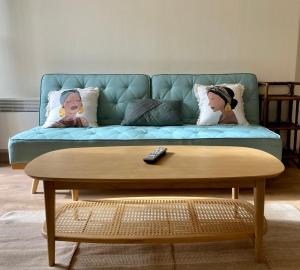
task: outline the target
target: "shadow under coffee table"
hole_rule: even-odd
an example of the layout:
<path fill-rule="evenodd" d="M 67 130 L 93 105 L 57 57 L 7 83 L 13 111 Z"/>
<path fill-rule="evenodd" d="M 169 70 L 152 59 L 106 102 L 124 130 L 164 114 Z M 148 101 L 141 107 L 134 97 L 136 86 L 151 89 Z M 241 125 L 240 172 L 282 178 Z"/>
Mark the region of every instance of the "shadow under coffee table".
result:
<path fill-rule="evenodd" d="M 280 160 L 265 152 L 251 148 L 218 146 L 167 146 L 168 150 L 166 155 L 152 166 L 143 162 L 143 157 L 154 150 L 155 146 L 123 146 L 125 147 L 77 148 L 65 149 L 47 153 L 38 157 L 29 163 L 25 169 L 26 174 L 38 180 L 43 180 L 44 185 L 46 220 L 43 233 L 47 236 L 49 265 L 53 266 L 55 262 L 55 240 L 66 241 L 110 243 L 167 243 L 209 241 L 251 238 L 255 238 L 255 257 L 257 262 L 262 262 L 262 241 L 266 226 L 264 214 L 265 181 L 280 174 L 285 169 Z M 160 197 L 108 199 L 103 199 L 96 201 L 83 201 L 68 203 L 55 212 L 55 189 L 90 189 L 92 188 L 135 189 L 182 189 L 205 188 L 232 188 L 232 199 L 217 199 L 182 197 Z M 254 189 L 254 205 L 244 201 L 238 200 L 239 187 L 250 187 Z"/>

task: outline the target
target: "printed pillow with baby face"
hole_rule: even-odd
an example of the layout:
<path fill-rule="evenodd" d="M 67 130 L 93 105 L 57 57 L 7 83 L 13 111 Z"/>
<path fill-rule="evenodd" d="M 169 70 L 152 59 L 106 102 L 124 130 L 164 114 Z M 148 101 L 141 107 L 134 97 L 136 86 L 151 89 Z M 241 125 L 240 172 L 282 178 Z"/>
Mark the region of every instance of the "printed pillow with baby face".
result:
<path fill-rule="evenodd" d="M 243 98 L 244 86 L 240 84 L 224 84 L 207 86 L 196 84 L 194 86 L 194 93 L 197 99 L 199 107 L 200 112 L 198 120 L 196 125 L 204 125 L 227 124 L 232 124 L 249 125 L 249 124 L 245 117 L 244 111 Z"/>
<path fill-rule="evenodd" d="M 47 118 L 43 126 L 43 127 L 48 128 L 54 128 L 77 127 L 97 127 L 97 109 L 99 93 L 99 88 L 87 88 L 83 89 L 77 88 L 72 89 L 64 89 L 57 91 L 53 91 L 49 92 L 48 98 L 48 102 L 46 116 Z"/>

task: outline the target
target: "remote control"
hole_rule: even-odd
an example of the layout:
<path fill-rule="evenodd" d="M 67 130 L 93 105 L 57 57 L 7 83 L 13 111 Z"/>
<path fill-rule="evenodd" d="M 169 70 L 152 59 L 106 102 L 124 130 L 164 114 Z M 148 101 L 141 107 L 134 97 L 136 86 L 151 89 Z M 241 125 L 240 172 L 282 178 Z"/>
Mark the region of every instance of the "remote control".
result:
<path fill-rule="evenodd" d="M 163 147 L 159 147 L 153 152 L 152 152 L 146 156 L 145 156 L 143 160 L 145 160 L 143 161 L 149 164 L 153 164 L 154 163 L 161 157 L 166 153 L 167 148 Z"/>

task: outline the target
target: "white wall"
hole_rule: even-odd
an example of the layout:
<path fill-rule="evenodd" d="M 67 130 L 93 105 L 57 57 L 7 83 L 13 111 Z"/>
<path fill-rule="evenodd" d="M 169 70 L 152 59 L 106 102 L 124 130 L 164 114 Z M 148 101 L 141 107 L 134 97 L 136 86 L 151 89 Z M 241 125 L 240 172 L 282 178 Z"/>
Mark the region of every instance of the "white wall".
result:
<path fill-rule="evenodd" d="M 31 128 L 38 125 L 38 113 L 32 112 L 1 112 L 0 115 L 1 130 L 0 133 L 1 134 L 0 139 L 0 150 L 3 149 L 7 149 L 8 142 L 8 138 L 13 135 L 20 132 Z"/>
<path fill-rule="evenodd" d="M 256 74 L 259 80 L 281 81 L 300 79 L 300 36 L 299 32 L 300 16 L 300 0 L 126 0 L 0 0 L 0 98 L 33 98 L 39 96 L 40 77 L 45 73 L 144 73 L 148 74 L 163 73 L 208 73 L 251 72 Z M 6 148 L 8 136 L 37 124 L 38 113 L 1 113 L 0 120 L 1 125 L 0 148 Z"/>
<path fill-rule="evenodd" d="M 296 72 L 300 1 L 294 0 L 140 0 L 0 0 L 0 78 L 1 84 L 0 97 L 38 97 L 40 78 L 43 73 L 67 72 L 72 73 L 211 73 L 236 72 L 251 72 L 256 74 L 260 80 L 294 80 Z"/>

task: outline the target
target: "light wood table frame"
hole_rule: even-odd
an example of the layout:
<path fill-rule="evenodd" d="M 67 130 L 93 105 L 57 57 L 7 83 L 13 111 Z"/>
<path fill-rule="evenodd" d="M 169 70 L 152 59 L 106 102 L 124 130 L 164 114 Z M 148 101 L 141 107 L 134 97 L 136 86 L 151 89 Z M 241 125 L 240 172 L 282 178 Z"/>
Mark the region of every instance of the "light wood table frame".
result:
<path fill-rule="evenodd" d="M 37 179 L 33 179 L 32 182 L 31 190 L 31 194 L 33 194 L 37 193 L 38 186 L 39 184 L 39 180 Z M 12 169 L 24 169 L 26 167 L 27 163 L 12 163 L 11 165 Z M 77 201 L 78 200 L 78 196 L 79 192 L 78 190 L 71 190 L 71 196 L 73 201 Z"/>
<path fill-rule="evenodd" d="M 232 198 L 237 200 L 239 188 L 254 188 L 255 227 L 253 236 L 255 240 L 255 256 L 257 263 L 263 260 L 262 247 L 264 228 L 264 213 L 265 185 L 266 179 L 279 175 L 284 169 L 283 164 L 273 156 L 265 152 L 251 148 L 208 146 L 167 146 L 168 150 L 167 155 L 154 165 L 145 164 L 141 159 L 156 147 L 154 146 L 137 146 L 134 147 L 73 148 L 50 152 L 43 155 L 30 162 L 25 169 L 26 174 L 38 180 L 43 180 L 44 186 L 46 221 L 49 265 L 53 266 L 55 262 L 55 240 L 59 240 L 55 234 L 55 190 L 64 189 L 91 189 L 95 188 L 108 189 L 183 189 L 206 188 L 232 188 Z M 73 241 L 81 241 L 74 237 Z"/>

